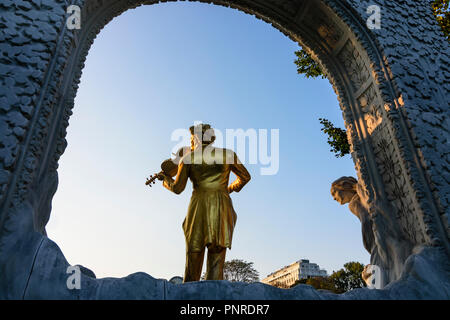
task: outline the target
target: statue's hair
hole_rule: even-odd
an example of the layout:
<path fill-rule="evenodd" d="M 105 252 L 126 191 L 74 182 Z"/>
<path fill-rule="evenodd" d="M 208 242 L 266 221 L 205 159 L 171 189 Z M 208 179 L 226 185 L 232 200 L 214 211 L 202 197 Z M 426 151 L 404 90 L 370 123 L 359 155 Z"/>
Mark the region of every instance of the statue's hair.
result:
<path fill-rule="evenodd" d="M 214 142 L 216 138 L 214 130 L 209 124 L 202 124 L 202 123 L 195 126 L 191 126 L 189 129 L 191 134 L 196 136 L 202 144 L 209 144 Z M 201 133 L 201 136 L 198 135 Z"/>
<path fill-rule="evenodd" d="M 357 181 L 354 177 L 348 176 L 344 176 L 334 181 L 331 186 L 331 192 L 333 189 L 342 190 L 356 190 L 356 187 Z"/>

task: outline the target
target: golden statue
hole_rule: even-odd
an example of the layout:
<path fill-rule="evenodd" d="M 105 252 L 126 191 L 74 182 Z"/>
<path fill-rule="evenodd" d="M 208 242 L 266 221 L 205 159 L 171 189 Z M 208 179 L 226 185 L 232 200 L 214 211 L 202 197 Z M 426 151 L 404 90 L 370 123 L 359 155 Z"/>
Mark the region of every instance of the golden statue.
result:
<path fill-rule="evenodd" d="M 188 210 L 187 215 L 182 224 L 186 241 L 186 261 L 184 282 L 200 280 L 205 250 L 208 249 L 207 260 L 206 280 L 223 280 L 223 268 L 225 260 L 226 248 L 231 249 L 232 237 L 237 217 L 232 205 L 232 201 L 229 194 L 233 192 L 239 192 L 251 178 L 249 173 L 233 151 L 211 146 L 215 139 L 214 131 L 208 124 L 201 124 L 190 127 L 191 137 L 191 151 L 180 158 L 175 180 L 163 170 L 157 177 L 167 189 L 177 194 L 181 193 L 185 188 L 188 178 L 193 182 L 193 191 Z M 230 172 L 236 174 L 237 178 L 232 184 L 228 185 Z"/>

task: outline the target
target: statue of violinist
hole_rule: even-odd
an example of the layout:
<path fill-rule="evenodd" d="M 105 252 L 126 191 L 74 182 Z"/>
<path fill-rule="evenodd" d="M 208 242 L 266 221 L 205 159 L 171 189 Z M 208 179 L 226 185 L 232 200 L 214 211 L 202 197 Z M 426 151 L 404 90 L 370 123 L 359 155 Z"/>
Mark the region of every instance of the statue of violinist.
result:
<path fill-rule="evenodd" d="M 185 188 L 188 178 L 193 182 L 193 191 L 186 217 L 182 225 L 184 231 L 186 243 L 186 262 L 184 278 L 184 282 L 200 281 L 205 249 L 208 248 L 207 261 L 206 280 L 223 280 L 223 268 L 225 260 L 226 248 L 231 249 L 233 231 L 237 217 L 229 194 L 233 192 L 239 192 L 250 179 L 250 174 L 232 150 L 212 147 L 215 137 L 214 130 L 206 123 L 190 127 L 191 137 L 191 148 L 190 152 L 180 149 L 185 154 L 180 157 L 175 179 L 171 178 L 172 174 L 168 174 L 164 171 L 154 176 L 163 182 L 164 187 L 179 195 Z M 230 172 L 236 174 L 237 178 L 232 184 L 228 185 Z"/>

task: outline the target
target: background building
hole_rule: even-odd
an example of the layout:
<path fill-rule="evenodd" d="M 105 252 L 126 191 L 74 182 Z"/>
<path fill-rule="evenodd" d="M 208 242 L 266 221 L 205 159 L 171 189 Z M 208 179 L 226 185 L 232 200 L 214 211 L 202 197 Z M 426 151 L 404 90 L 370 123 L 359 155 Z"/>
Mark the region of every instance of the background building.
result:
<path fill-rule="evenodd" d="M 264 279 L 261 282 L 278 287 L 283 288 L 288 288 L 294 284 L 297 280 L 309 278 L 314 277 L 327 277 L 327 271 L 319 268 L 319 266 L 315 263 L 310 263 L 309 260 L 301 259 L 270 274 Z"/>

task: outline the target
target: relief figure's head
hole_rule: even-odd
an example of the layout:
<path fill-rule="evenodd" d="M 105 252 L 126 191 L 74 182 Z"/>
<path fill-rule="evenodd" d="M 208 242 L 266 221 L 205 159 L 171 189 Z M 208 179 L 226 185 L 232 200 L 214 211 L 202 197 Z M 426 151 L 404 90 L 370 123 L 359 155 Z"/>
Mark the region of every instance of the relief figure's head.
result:
<path fill-rule="evenodd" d="M 345 176 L 338 179 L 332 183 L 331 188 L 331 194 L 336 201 L 343 205 L 350 202 L 356 193 L 357 181 L 354 177 L 345 177 Z"/>

